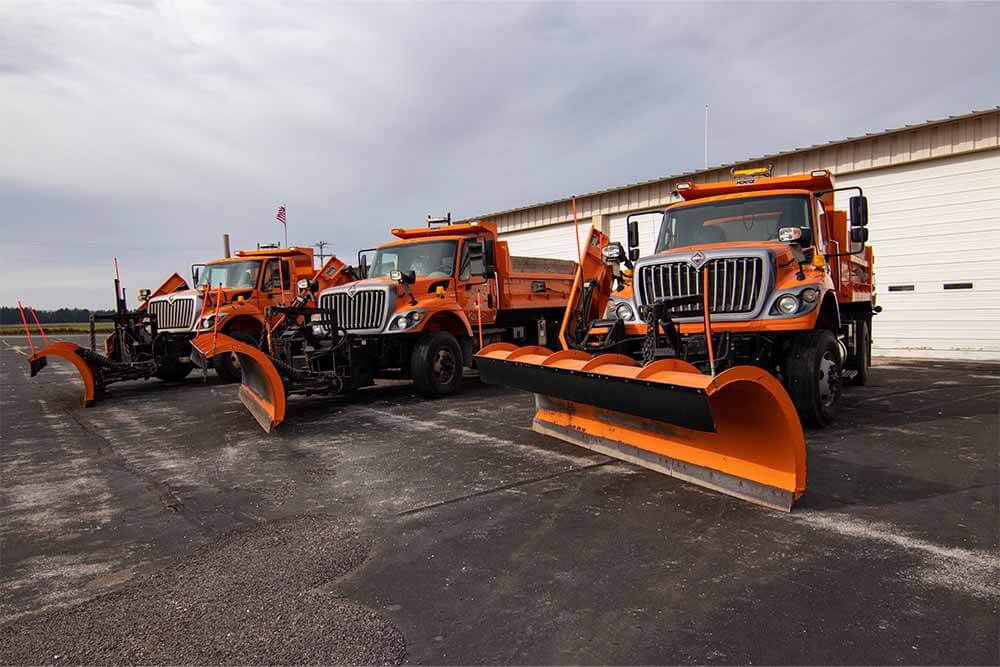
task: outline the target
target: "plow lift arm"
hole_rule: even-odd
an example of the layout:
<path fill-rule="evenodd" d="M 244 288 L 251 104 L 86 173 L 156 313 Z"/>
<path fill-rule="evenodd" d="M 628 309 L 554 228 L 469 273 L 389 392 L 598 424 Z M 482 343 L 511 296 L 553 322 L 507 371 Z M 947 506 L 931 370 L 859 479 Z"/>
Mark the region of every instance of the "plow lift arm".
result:
<path fill-rule="evenodd" d="M 803 432 L 796 410 L 782 384 L 765 369 L 747 365 L 732 367 L 718 374 L 706 374 L 680 357 L 683 343 L 671 319 L 671 309 L 692 303 L 692 297 L 657 302 L 643 313 L 646 329 L 641 362 L 630 356 L 606 351 L 615 346 L 614 323 L 601 319 L 611 294 L 614 270 L 601 254 L 609 239 L 597 229 L 590 230 L 560 333 L 563 351 L 498 343 L 485 347 L 475 356 L 482 380 L 535 393 L 536 407 L 532 430 L 766 507 L 788 512 L 806 488 L 806 453 Z M 703 303 L 707 348 L 712 356 L 710 313 Z"/>

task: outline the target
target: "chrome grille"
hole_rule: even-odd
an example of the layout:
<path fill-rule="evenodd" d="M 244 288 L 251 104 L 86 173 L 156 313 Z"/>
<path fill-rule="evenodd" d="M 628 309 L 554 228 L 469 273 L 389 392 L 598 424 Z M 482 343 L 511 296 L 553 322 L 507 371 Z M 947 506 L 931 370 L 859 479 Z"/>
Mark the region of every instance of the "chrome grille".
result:
<path fill-rule="evenodd" d="M 762 258 L 757 257 L 711 258 L 704 266 L 708 273 L 708 285 L 710 309 L 713 314 L 753 313 L 757 308 L 760 291 L 764 278 Z M 648 304 L 662 298 L 673 298 L 694 295 L 702 295 L 702 273 L 686 262 L 672 262 L 641 267 L 639 278 L 641 303 Z M 700 310 L 700 306 L 689 305 L 676 308 L 675 312 L 681 313 Z"/>
<path fill-rule="evenodd" d="M 358 290 L 352 298 L 347 292 L 336 292 L 322 295 L 320 302 L 322 308 L 336 310 L 338 325 L 349 330 L 358 330 L 381 329 L 384 323 L 386 300 L 386 292 L 382 290 Z"/>
<path fill-rule="evenodd" d="M 167 299 L 150 301 L 147 306 L 149 312 L 155 314 L 157 319 L 157 329 L 162 330 L 181 329 L 188 330 L 193 326 L 195 314 L 195 299 L 191 297 L 176 298 L 172 303 Z"/>

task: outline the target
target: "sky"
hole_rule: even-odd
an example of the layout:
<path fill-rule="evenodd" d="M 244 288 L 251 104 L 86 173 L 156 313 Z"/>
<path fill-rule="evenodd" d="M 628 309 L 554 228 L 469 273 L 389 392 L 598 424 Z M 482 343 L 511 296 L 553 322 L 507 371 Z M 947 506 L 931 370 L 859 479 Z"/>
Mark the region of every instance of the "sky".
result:
<path fill-rule="evenodd" d="M 221 256 L 222 233 L 230 233 L 235 249 L 283 240 L 275 209 L 286 205 L 290 243 L 308 245 L 324 239 L 338 256 L 352 263 L 357 250 L 387 240 L 390 227 L 420 225 L 428 213 L 468 217 L 704 167 L 703 113 L 710 106 L 709 162 L 716 164 L 1000 105 L 1000 66 L 995 43 L 1000 4 L 852 4 L 506 3 L 336 4 L 324 2 L 51 2 L 5 0 L 0 5 L 0 246 L 3 252 L 0 304 L 30 303 L 37 308 L 112 306 L 113 258 L 119 258 L 125 289 L 154 288 L 172 272 Z"/>

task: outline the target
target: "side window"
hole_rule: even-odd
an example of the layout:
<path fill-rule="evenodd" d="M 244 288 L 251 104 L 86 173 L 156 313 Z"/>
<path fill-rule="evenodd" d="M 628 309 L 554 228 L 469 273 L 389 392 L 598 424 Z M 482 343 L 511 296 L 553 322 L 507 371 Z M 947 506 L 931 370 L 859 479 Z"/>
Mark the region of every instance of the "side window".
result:
<path fill-rule="evenodd" d="M 261 287 L 262 291 L 272 291 L 280 288 L 286 290 L 290 288 L 291 282 L 291 271 L 290 266 L 287 260 L 281 260 L 280 272 L 279 269 L 278 260 L 271 259 L 267 262 Z"/>
<path fill-rule="evenodd" d="M 277 264 L 275 260 L 270 260 L 266 263 L 261 284 L 261 290 L 266 291 L 271 291 L 277 284 Z"/>
<path fill-rule="evenodd" d="M 291 288 L 291 266 L 287 260 L 281 260 L 281 273 L 282 289 L 287 290 Z"/>
<path fill-rule="evenodd" d="M 825 249 L 825 240 L 828 222 L 825 212 L 824 206 L 821 200 L 816 199 L 816 225 L 815 225 L 817 232 L 816 246 L 821 249 Z"/>

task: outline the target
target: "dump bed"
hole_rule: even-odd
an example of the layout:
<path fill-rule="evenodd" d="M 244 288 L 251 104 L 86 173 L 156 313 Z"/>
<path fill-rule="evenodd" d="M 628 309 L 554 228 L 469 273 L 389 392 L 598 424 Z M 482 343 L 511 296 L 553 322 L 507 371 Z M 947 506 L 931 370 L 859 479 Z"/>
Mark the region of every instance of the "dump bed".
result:
<path fill-rule="evenodd" d="M 505 310 L 516 309 L 565 308 L 574 281 L 577 268 L 576 262 L 556 259 L 512 256 L 507 254 L 509 271 L 498 273 L 498 285 L 500 289 L 500 309 Z M 506 256 L 507 244 L 502 241 L 497 244 L 498 256 L 498 264 L 504 266 L 502 254 Z"/>

